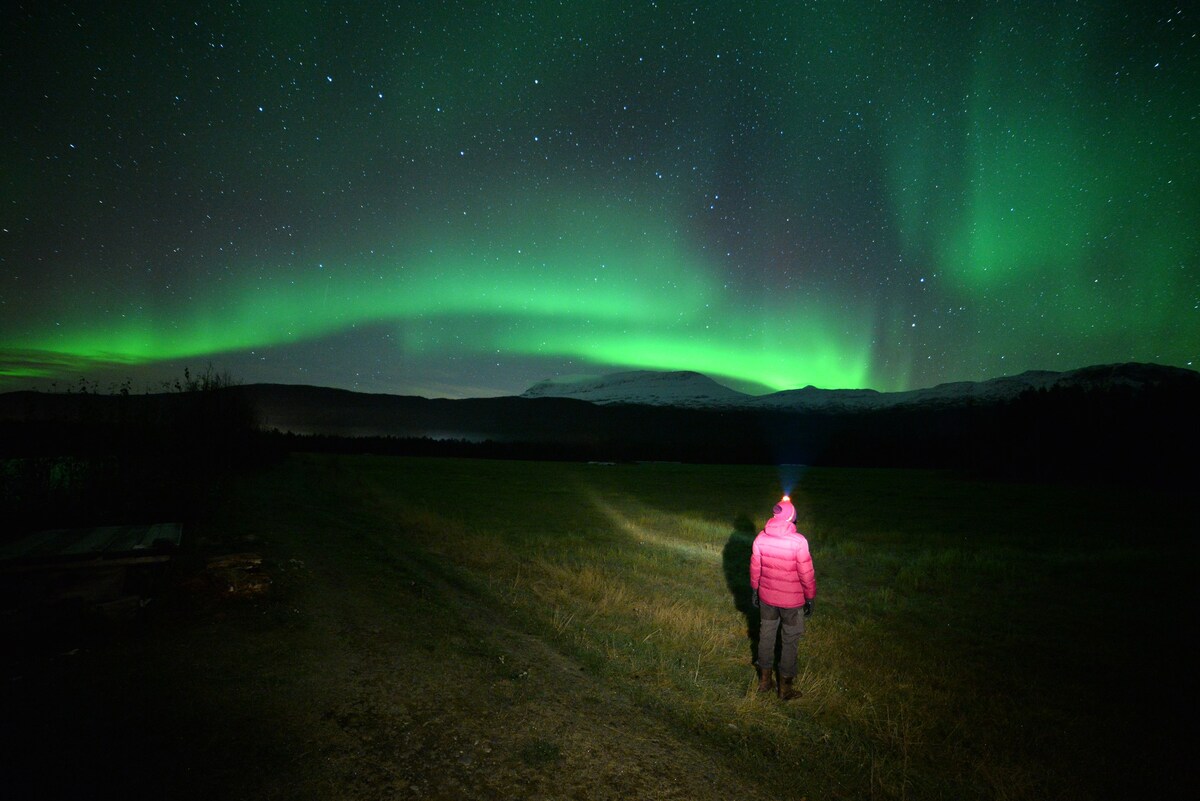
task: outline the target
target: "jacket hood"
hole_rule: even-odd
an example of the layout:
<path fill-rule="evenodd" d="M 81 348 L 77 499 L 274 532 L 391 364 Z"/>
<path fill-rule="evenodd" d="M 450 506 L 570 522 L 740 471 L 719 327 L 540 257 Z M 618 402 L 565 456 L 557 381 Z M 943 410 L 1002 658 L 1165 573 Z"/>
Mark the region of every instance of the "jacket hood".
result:
<path fill-rule="evenodd" d="M 781 535 L 794 533 L 798 530 L 792 521 L 777 517 L 772 517 L 766 524 L 764 529 L 767 534 L 774 535 Z"/>

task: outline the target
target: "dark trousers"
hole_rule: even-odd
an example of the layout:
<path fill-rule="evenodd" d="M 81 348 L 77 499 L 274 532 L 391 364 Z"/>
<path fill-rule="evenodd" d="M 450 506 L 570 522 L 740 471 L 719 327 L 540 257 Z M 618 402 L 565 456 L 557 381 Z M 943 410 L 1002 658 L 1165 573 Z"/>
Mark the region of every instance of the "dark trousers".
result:
<path fill-rule="evenodd" d="M 779 608 L 761 602 L 760 607 L 760 632 L 757 664 L 760 669 L 771 670 L 774 664 L 774 654 L 777 631 L 782 628 L 782 647 L 778 670 L 779 676 L 794 678 L 797 674 L 798 641 L 805 635 L 805 619 L 801 608 Z"/>

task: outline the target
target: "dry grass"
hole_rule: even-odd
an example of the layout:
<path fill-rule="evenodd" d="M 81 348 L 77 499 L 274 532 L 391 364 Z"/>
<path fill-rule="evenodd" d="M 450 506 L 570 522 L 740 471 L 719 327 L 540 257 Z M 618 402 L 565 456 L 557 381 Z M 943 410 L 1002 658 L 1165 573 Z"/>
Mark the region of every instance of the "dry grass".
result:
<path fill-rule="evenodd" d="M 1100 707 L 1113 674 L 1142 674 L 1146 655 L 1133 648 L 1128 616 L 1101 614 L 1093 594 L 1134 555 L 1146 582 L 1170 581 L 1195 555 L 1163 541 L 1195 515 L 1169 496 L 1139 497 L 1121 491 L 987 485 L 929 472 L 810 470 L 796 492 L 801 528 L 809 533 L 821 592 L 801 650 L 800 701 L 785 705 L 755 692 L 748 631 L 754 628 L 753 612 L 739 601 L 749 544 L 776 495 L 773 469 L 671 465 L 612 467 L 364 458 L 344 461 L 380 519 L 390 520 L 475 592 L 489 596 L 515 620 L 588 665 L 597 679 L 618 686 L 713 748 L 713 754 L 786 789 L 779 797 L 928 798 L 1105 797 L 1116 788 L 1156 781 L 1173 788 L 1183 777 L 1162 774 L 1145 752 L 1160 745 L 1158 733 L 1127 744 L 1137 766 L 1113 770 L 1111 743 L 1099 732 L 1132 724 L 1133 709 Z M 1122 542 L 1121 528 L 1134 520 L 1147 529 L 1146 502 L 1153 502 L 1154 531 L 1141 546 Z M 1182 724 L 1164 709 L 1166 731 Z M 463 500 L 462 485 L 478 487 Z"/>

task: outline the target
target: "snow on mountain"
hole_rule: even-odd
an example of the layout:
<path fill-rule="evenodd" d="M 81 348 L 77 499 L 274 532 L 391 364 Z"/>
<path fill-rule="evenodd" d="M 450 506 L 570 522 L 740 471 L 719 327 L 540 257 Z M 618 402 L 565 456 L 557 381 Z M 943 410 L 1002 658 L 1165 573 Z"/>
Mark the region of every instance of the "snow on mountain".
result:
<path fill-rule="evenodd" d="M 631 404 L 685 407 L 724 407 L 745 405 L 752 397 L 724 386 L 702 374 L 690 371 L 630 371 L 600 376 L 579 376 L 545 380 L 530 387 L 520 396 L 530 398 L 547 397 L 579 399 L 599 404 Z"/>
<path fill-rule="evenodd" d="M 1130 363 L 1089 367 L 1066 372 L 1034 371 L 977 382 L 955 382 L 902 392 L 880 392 L 868 389 L 852 390 L 824 390 L 812 386 L 757 396 L 737 392 L 697 372 L 632 371 L 607 375 L 551 379 L 531 386 L 521 397 L 558 397 L 573 398 L 599 404 L 634 404 L 699 408 L 740 408 L 791 411 L 849 412 L 913 406 L 931 407 L 1013 400 L 1026 391 L 1071 388 L 1091 389 L 1118 386 L 1137 389 L 1165 382 L 1200 382 L 1200 373 L 1185 369 L 1149 364 Z"/>
<path fill-rule="evenodd" d="M 998 402 L 1014 399 L 1027 390 L 1049 389 L 1057 384 L 1065 374 L 1051 371 L 1028 371 L 1016 376 L 1006 376 L 979 382 L 954 382 L 941 384 L 928 388 L 884 394 L 879 405 L 885 407 L 916 405 L 930 406 L 937 405 L 952 405 L 968 402 Z"/>
<path fill-rule="evenodd" d="M 887 404 L 888 394 L 869 389 L 855 390 L 825 390 L 810 385 L 801 389 L 786 390 L 752 398 L 745 405 L 753 408 L 789 411 L 855 411 L 879 408 Z"/>

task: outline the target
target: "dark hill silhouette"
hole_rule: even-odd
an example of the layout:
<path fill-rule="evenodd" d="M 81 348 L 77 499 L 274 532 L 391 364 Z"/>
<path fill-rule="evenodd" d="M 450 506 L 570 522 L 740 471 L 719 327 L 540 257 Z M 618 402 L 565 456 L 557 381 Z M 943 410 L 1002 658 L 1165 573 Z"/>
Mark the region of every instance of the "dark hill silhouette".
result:
<path fill-rule="evenodd" d="M 965 390 L 960 400 L 892 405 L 883 408 L 807 410 L 767 407 L 687 407 L 609 402 L 605 405 L 561 397 L 507 397 L 453 400 L 363 393 L 313 386 L 260 384 L 220 388 L 236 408 L 253 407 L 262 430 L 272 432 L 279 447 L 535 458 L 813 464 L 977 469 L 1028 478 L 1069 477 L 1185 482 L 1197 476 L 1196 458 L 1200 437 L 1194 409 L 1200 408 L 1200 373 L 1151 365 L 1109 365 L 1073 371 L 1051 385 L 996 397 Z M 0 419 L 8 452 L 68 452 L 80 426 L 114 425 L 121 417 L 150 418 L 186 401 L 187 393 L 119 396 L 18 392 L 0 394 Z"/>

